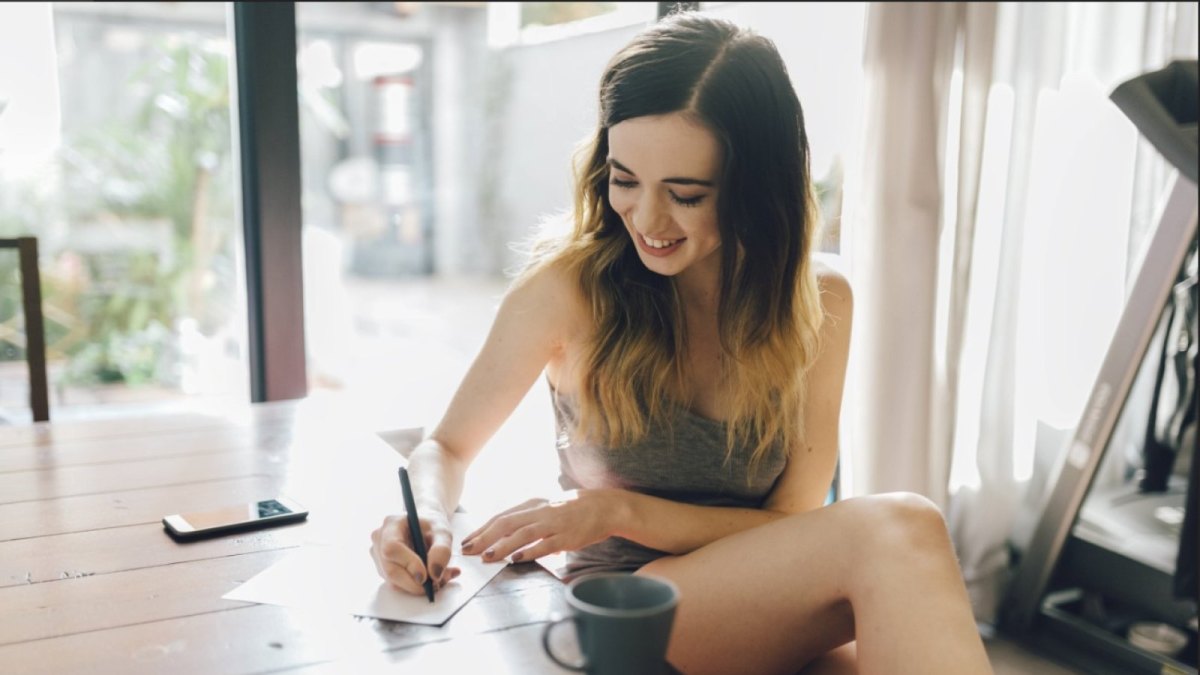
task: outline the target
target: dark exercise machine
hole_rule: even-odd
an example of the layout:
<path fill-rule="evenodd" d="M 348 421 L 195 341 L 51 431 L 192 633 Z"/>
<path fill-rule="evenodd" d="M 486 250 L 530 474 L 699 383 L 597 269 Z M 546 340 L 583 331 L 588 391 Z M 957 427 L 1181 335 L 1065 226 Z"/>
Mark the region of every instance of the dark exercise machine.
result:
<path fill-rule="evenodd" d="M 1121 84 L 1109 96 L 1148 141 L 1178 171 L 1081 418 L 1051 475 L 1037 525 L 1019 561 L 1001 608 L 1000 630 L 1092 674 L 1197 674 L 1197 434 L 1197 138 L 1197 61 L 1179 61 Z"/>

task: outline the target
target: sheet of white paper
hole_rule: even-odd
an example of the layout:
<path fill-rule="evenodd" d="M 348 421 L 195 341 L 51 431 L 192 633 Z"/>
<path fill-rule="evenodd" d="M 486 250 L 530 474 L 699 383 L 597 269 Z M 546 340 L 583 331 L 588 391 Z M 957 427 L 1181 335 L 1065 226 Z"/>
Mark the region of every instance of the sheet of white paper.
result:
<path fill-rule="evenodd" d="M 364 547 L 351 549 L 341 546 L 306 545 L 223 596 L 227 599 L 351 614 L 405 622 L 433 625 L 442 625 L 506 566 L 506 561 L 484 563 L 479 556 L 452 555 L 450 565 L 461 567 L 462 573 L 436 594 L 433 604 L 423 595 L 416 596 L 403 593 L 381 579 Z M 456 518 L 452 526 L 456 544 L 474 529 L 464 518 Z"/>
<path fill-rule="evenodd" d="M 544 556 L 536 559 L 536 562 L 553 575 L 560 580 L 566 581 L 568 557 L 566 552 L 561 552 Z"/>

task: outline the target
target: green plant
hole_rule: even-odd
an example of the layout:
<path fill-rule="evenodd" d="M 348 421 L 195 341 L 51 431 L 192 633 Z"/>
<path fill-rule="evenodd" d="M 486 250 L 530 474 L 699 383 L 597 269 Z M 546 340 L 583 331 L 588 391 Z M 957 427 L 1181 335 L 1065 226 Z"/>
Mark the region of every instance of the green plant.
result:
<path fill-rule="evenodd" d="M 47 298 L 72 307 L 84 331 L 64 349 L 71 359 L 64 378 L 71 383 L 168 383 L 176 376 L 169 357 L 174 347 L 173 328 L 182 316 L 195 317 L 202 332 L 211 332 L 224 324 L 233 275 L 233 194 L 230 167 L 230 122 L 227 54 L 205 48 L 201 36 L 168 34 L 153 43 L 145 61 L 124 89 L 135 97 L 133 119 L 116 119 L 67 138 L 62 160 L 68 222 L 171 223 L 170 255 L 134 248 L 85 254 L 88 283 L 73 297 Z"/>

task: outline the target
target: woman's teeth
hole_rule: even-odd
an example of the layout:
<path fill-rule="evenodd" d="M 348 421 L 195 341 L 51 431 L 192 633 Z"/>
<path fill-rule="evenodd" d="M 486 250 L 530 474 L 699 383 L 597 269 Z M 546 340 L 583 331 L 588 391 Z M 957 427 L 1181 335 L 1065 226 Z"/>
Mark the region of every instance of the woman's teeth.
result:
<path fill-rule="evenodd" d="M 647 237 L 643 237 L 647 244 L 653 248 L 666 248 L 678 242 L 680 240 L 658 240 Z"/>

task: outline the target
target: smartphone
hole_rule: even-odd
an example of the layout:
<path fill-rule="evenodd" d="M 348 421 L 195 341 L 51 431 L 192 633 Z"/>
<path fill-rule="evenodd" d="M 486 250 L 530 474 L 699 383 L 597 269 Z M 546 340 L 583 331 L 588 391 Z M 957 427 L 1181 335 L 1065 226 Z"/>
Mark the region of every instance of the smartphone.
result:
<path fill-rule="evenodd" d="M 162 519 L 166 532 L 177 540 L 190 541 L 232 533 L 259 529 L 301 521 L 307 518 L 308 511 L 298 503 L 283 497 L 276 498 L 206 511 L 168 515 Z"/>

